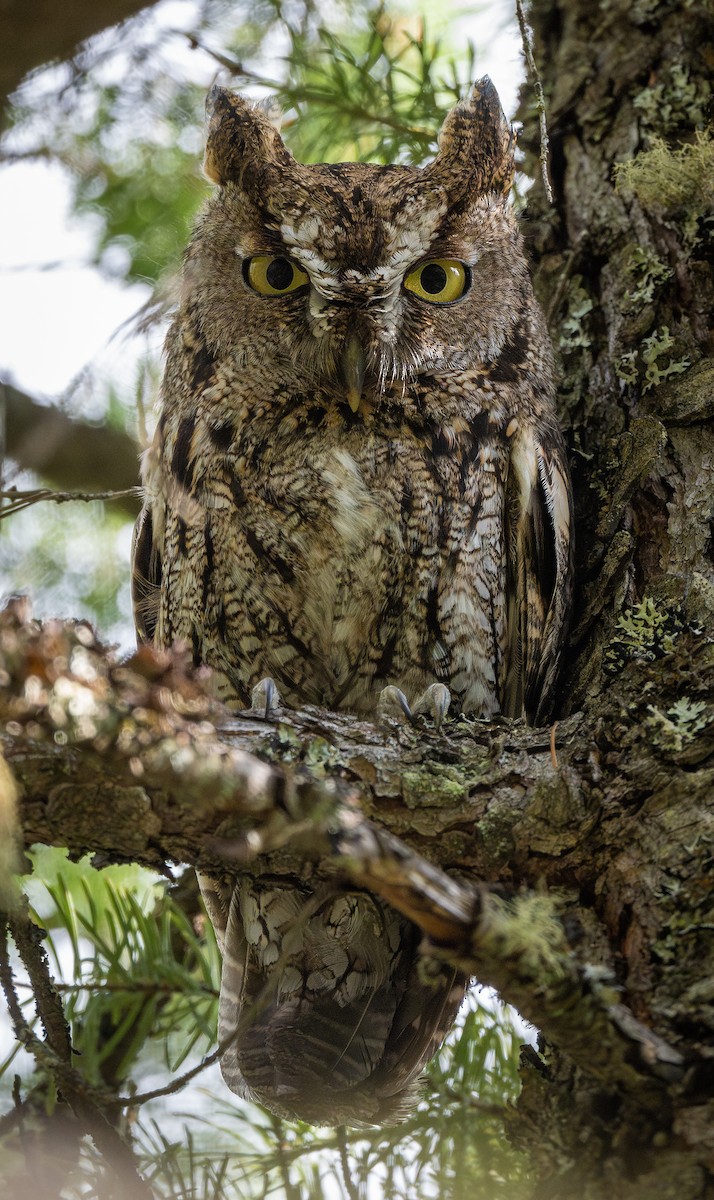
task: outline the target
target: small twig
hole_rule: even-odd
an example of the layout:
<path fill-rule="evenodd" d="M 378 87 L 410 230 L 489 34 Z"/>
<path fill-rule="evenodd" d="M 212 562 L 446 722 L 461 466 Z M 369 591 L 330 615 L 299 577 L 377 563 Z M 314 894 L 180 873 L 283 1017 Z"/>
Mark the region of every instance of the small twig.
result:
<path fill-rule="evenodd" d="M 339 1148 L 339 1157 L 344 1186 L 347 1194 L 350 1200 L 360 1200 L 359 1189 L 354 1186 L 351 1176 L 347 1151 L 347 1142 L 345 1125 L 340 1125 L 336 1131 Z"/>
<path fill-rule="evenodd" d="M 164 983 L 153 983 L 149 981 L 133 981 L 129 983 L 112 983 L 107 981 L 99 982 L 92 980 L 87 982 L 67 983 L 59 983 L 55 982 L 54 987 L 58 993 L 75 993 L 83 991 L 90 991 L 94 994 L 102 992 L 133 995 L 137 994 L 160 995 L 185 995 L 185 989 L 183 985 Z M 195 990 L 201 994 L 217 998 L 219 994 L 217 989 L 200 983 Z M 26 982 L 18 982 L 16 988 L 33 990 L 33 984 Z"/>
<path fill-rule="evenodd" d="M 551 762 L 554 769 L 558 770 L 558 762 L 556 746 L 556 732 L 558 723 L 556 720 L 551 727 L 550 734 L 550 748 Z"/>
<path fill-rule="evenodd" d="M 109 1104 L 118 1107 L 135 1107 L 157 1098 L 172 1094 L 179 1091 L 194 1078 L 217 1061 L 225 1050 L 225 1046 L 222 1042 L 211 1054 L 203 1058 L 197 1066 L 184 1073 L 172 1081 L 172 1083 L 149 1092 L 139 1093 L 129 1096 L 114 1097 Z"/>
<path fill-rule="evenodd" d="M 21 491 L 15 488 L 5 489 L 0 489 L 0 500 L 7 500 L 11 503 L 0 506 L 0 519 L 10 516 L 36 503 L 47 501 L 62 503 L 74 501 L 81 501 L 86 502 L 100 500 L 111 500 L 127 497 L 141 497 L 141 489 L 136 486 L 127 489 L 98 492 L 66 491 L 58 491 L 48 488 L 43 488 Z"/>
<path fill-rule="evenodd" d="M 270 88 L 277 89 L 279 85 L 275 81 L 268 80 L 244 67 L 239 61 L 211 48 L 201 41 L 194 33 L 182 31 L 191 48 L 201 50 L 232 75 L 243 77 Z"/>
<path fill-rule="evenodd" d="M 271 1122 L 276 1139 L 276 1152 L 286 1200 L 300 1200 L 300 1192 L 290 1177 L 289 1164 L 285 1156 L 286 1144 L 282 1121 L 277 1117 L 271 1114 Z"/>
<path fill-rule="evenodd" d="M 539 72 L 533 54 L 530 30 L 527 23 L 523 6 L 523 0 L 516 0 L 516 9 L 524 53 L 529 74 L 532 80 L 536 96 L 536 104 L 539 117 L 540 139 L 540 153 L 539 158 L 544 188 L 547 200 L 552 205 L 554 201 L 552 190 L 548 175 L 548 154 L 549 140 L 546 121 L 544 95 Z"/>
<path fill-rule="evenodd" d="M 69 1067 L 72 1053 L 70 1028 L 52 978 L 45 950 L 41 943 L 45 932 L 29 919 L 26 902 L 23 898 L 17 911 L 8 922 L 8 928 L 27 971 L 34 995 L 39 1016 L 46 1035 L 47 1045 L 60 1062 Z M 18 1013 L 11 1008 L 11 1015 L 16 1026 L 18 1022 Z M 16 998 L 13 983 L 13 993 Z"/>

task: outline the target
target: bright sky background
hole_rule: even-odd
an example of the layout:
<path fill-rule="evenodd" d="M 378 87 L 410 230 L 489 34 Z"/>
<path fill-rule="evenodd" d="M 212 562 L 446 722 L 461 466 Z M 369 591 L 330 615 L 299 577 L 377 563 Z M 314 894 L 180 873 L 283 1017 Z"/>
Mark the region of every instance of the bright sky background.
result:
<path fill-rule="evenodd" d="M 97 361 L 118 383 L 130 377 L 131 345 L 121 335 L 112 342 L 112 334 L 148 299 L 149 289 L 136 285 L 130 287 L 102 276 L 98 270 L 86 264 L 93 244 L 91 218 L 71 219 L 70 191 L 65 170 L 58 165 L 19 163 L 0 167 L 0 377 L 9 378 L 36 397 L 60 395 L 89 361 Z M 504 28 L 514 8 L 508 0 L 490 0 L 482 11 L 463 13 L 451 35 L 454 41 L 471 39 L 479 49 L 477 64 L 480 74 L 489 73 L 498 89 L 506 115 L 513 117 L 522 70 L 522 53 L 515 18 Z M 186 21 L 187 5 L 170 1 L 160 6 L 160 23 L 175 26 Z M 206 62 L 206 81 L 210 83 L 215 66 Z"/>

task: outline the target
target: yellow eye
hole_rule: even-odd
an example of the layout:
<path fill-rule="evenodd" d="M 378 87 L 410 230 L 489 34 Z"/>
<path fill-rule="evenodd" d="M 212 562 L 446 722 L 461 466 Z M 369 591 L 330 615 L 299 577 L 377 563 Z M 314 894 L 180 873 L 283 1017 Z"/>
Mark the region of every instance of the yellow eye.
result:
<path fill-rule="evenodd" d="M 246 281 L 252 289 L 264 296 L 282 296 L 295 291 L 309 283 L 309 277 L 293 260 L 281 256 L 258 255 L 248 260 L 244 265 L 244 274 Z"/>
<path fill-rule="evenodd" d="M 404 280 L 404 287 L 425 301 L 439 304 L 450 303 L 459 299 L 468 290 L 470 275 L 467 267 L 457 260 L 436 259 L 421 264 L 407 274 Z"/>

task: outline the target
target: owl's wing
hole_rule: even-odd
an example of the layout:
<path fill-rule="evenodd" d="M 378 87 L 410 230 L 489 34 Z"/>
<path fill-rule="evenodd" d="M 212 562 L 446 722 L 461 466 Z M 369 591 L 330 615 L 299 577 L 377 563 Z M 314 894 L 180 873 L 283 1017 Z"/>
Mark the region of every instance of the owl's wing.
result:
<path fill-rule="evenodd" d="M 229 1087 L 244 1098 L 257 1100 L 279 1115 L 320 1124 L 380 1124 L 402 1119 L 416 1101 L 416 1080 L 454 1022 L 467 982 L 450 967 L 424 958 L 419 949 L 421 934 L 410 922 L 366 893 L 335 891 L 331 883 L 310 894 L 295 880 L 264 877 L 237 882 L 228 905 L 222 887 L 201 877 L 201 887 L 224 954 L 218 1022 L 222 1073 Z"/>
<path fill-rule="evenodd" d="M 517 433 L 511 455 L 507 493 L 507 641 L 502 703 L 502 711 L 508 716 L 525 716 L 535 725 L 548 720 L 561 652 L 567 630 L 571 604 L 573 544 L 572 495 L 564 443 L 554 422 Z"/>
<path fill-rule="evenodd" d="M 135 623 L 138 640 L 142 643 L 152 644 L 157 623 L 162 575 L 162 563 L 160 549 L 155 540 L 151 506 L 145 504 L 137 520 L 134 531 L 132 553 L 132 597 Z"/>

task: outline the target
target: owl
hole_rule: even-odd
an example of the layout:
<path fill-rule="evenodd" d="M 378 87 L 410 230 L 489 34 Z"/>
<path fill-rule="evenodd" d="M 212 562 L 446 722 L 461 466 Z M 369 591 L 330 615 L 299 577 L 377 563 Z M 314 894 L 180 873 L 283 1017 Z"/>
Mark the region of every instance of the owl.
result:
<path fill-rule="evenodd" d="M 210 92 L 205 172 L 217 186 L 197 224 L 186 254 L 179 308 L 168 335 L 160 418 L 143 469 L 145 500 L 134 540 L 134 597 L 139 637 L 162 647 L 179 639 L 216 672 L 224 697 L 234 705 L 317 704 L 373 715 L 386 697 L 414 721 L 421 711 L 442 719 L 447 706 L 473 719 L 502 713 L 541 722 L 549 713 L 568 616 L 572 573 L 571 494 L 564 444 L 555 417 L 552 351 L 507 198 L 514 171 L 514 138 L 491 82 L 483 78 L 445 120 L 435 158 L 422 168 L 355 163 L 303 165 L 292 159 L 267 111 L 219 87 Z M 416 929 L 376 897 L 341 888 L 335 878 L 284 876 L 278 861 L 229 885 L 203 878 L 204 894 L 224 955 L 219 1024 L 224 1078 L 237 1092 L 256 1097 L 278 1113 L 311 1121 L 376 1123 L 398 1118 L 412 1099 L 420 1071 L 454 1019 L 466 980 L 422 954 Z"/>

